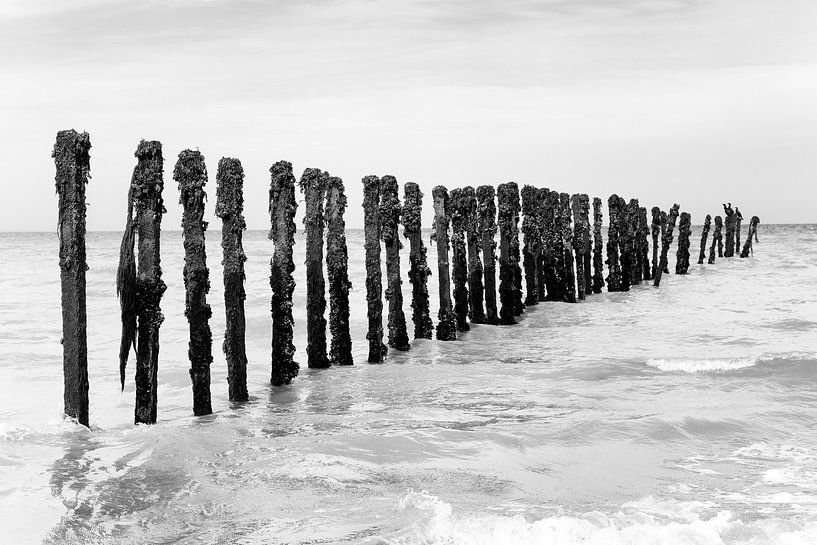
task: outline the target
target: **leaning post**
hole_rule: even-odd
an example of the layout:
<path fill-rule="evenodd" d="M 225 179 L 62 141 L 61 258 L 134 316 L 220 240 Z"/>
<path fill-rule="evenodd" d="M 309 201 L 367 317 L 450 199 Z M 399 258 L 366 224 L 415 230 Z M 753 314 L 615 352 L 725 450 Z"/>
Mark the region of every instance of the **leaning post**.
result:
<path fill-rule="evenodd" d="M 753 216 L 750 221 L 747 238 L 741 252 L 740 257 L 742 258 L 746 258 L 753 254 L 753 236 L 755 241 L 758 241 L 757 234 L 757 227 L 760 222 L 760 218 L 757 216 Z"/>

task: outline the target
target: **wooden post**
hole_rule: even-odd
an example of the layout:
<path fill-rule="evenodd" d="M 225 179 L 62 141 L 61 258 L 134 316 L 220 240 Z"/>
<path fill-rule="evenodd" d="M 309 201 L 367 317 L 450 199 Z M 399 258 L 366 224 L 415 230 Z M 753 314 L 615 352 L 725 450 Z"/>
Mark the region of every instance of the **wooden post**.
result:
<path fill-rule="evenodd" d="M 476 194 L 478 206 L 478 219 L 477 228 L 480 238 L 480 247 L 482 252 L 485 298 L 486 323 L 494 325 L 499 323 L 497 308 L 496 267 L 496 247 L 495 236 L 497 231 L 496 218 L 495 191 L 493 186 L 485 185 L 477 187 Z"/>
<path fill-rule="evenodd" d="M 759 216 L 753 216 L 750 221 L 750 223 L 748 231 L 748 235 L 740 255 L 741 258 L 746 258 L 753 254 L 753 237 L 757 242 L 757 227 L 760 222 Z"/>
<path fill-rule="evenodd" d="M 575 253 L 576 265 L 576 274 L 579 300 L 585 300 L 587 291 L 592 291 L 591 275 L 590 270 L 591 266 L 589 249 L 590 243 L 588 214 L 589 210 L 589 197 L 585 194 L 574 194 L 571 198 L 571 205 L 572 209 L 574 226 L 573 239 L 573 248 Z M 588 290 L 588 283 L 590 286 Z"/>
<path fill-rule="evenodd" d="M 400 256 L 399 252 L 402 247 L 398 232 L 402 210 L 398 194 L 399 189 L 396 177 L 387 175 L 381 179 L 381 202 L 380 206 L 381 236 L 385 244 L 386 258 L 387 287 L 385 295 L 389 303 L 388 316 L 388 328 L 389 334 L 388 345 L 400 351 L 408 351 L 410 347 L 403 308 L 402 283 L 400 269 Z"/>
<path fill-rule="evenodd" d="M 526 289 L 525 306 L 536 305 L 539 300 L 539 291 L 537 269 L 537 262 L 541 253 L 540 245 L 541 233 L 541 219 L 539 215 L 538 198 L 538 189 L 530 185 L 524 185 L 521 191 L 521 205 L 523 217 L 521 229 L 524 239 L 524 245 L 522 250 Z"/>
<path fill-rule="evenodd" d="M 690 251 L 689 253 L 691 228 L 691 216 L 686 212 L 680 213 L 678 247 L 676 255 L 676 274 L 688 274 Z"/>
<path fill-rule="evenodd" d="M 632 231 L 631 212 L 631 208 L 622 197 L 618 197 L 618 225 L 619 257 L 621 269 L 621 279 L 619 287 L 619 291 L 625 292 L 629 290 L 632 280 L 632 269 L 634 268 L 632 246 L 634 237 Z"/>
<path fill-rule="evenodd" d="M 203 220 L 206 194 L 204 188 L 207 182 L 207 172 L 203 157 L 199 151 L 185 150 L 180 153 L 175 167 L 173 176 L 178 185 L 183 212 L 182 224 L 185 254 L 184 279 L 186 294 L 186 306 L 185 313 L 189 323 L 189 344 L 188 355 L 191 366 L 189 371 L 192 382 L 193 394 L 193 411 L 196 416 L 212 414 L 210 387 L 210 365 L 212 361 L 212 336 L 208 321 L 213 313 L 206 300 L 210 285 L 208 268 L 206 262 L 205 239 L 206 224 Z"/>
<path fill-rule="evenodd" d="M 662 222 L 661 212 L 658 207 L 654 207 L 651 209 L 652 219 L 651 226 L 652 248 L 652 264 L 651 275 L 653 280 L 657 276 L 659 263 L 659 242 L 661 233 L 663 229 Z"/>
<path fill-rule="evenodd" d="M 483 304 L 484 296 L 484 289 L 482 281 L 483 273 L 483 267 L 480 257 L 480 234 L 478 228 L 479 218 L 478 218 L 476 194 L 472 186 L 467 186 L 462 190 L 464 208 L 467 212 L 466 219 L 466 230 L 468 261 L 468 278 L 470 311 L 469 318 L 474 324 L 483 324 L 486 320 Z"/>
<path fill-rule="evenodd" d="M 462 189 L 456 188 L 451 191 L 450 196 L 451 223 L 452 229 L 451 244 L 453 252 L 453 267 L 452 271 L 454 284 L 453 294 L 454 298 L 454 309 L 458 332 L 469 331 L 470 327 L 468 322 L 469 306 L 468 273 L 466 243 L 466 230 L 468 219 L 468 205 Z"/>
<path fill-rule="evenodd" d="M 623 278 L 619 253 L 620 239 L 620 228 L 622 211 L 619 204 L 622 200 L 618 195 L 614 194 L 609 197 L 608 202 L 609 220 L 606 263 L 608 267 L 608 275 L 606 280 L 608 292 L 615 292 L 622 291 Z"/>
<path fill-rule="evenodd" d="M 667 212 L 661 211 L 661 239 L 663 245 L 663 240 L 665 236 L 668 225 L 668 217 Z M 664 274 L 669 274 L 668 263 L 665 260 L 662 270 Z"/>
<path fill-rule="evenodd" d="M 295 180 L 291 163 L 286 161 L 278 161 L 270 167 L 271 181 L 269 193 L 269 210 L 271 222 L 271 229 L 269 237 L 274 242 L 274 253 L 270 262 L 271 310 L 272 323 L 271 366 L 271 384 L 277 386 L 288 384 L 298 375 L 299 365 L 294 359 L 293 329 L 294 323 L 292 308 L 295 283 L 293 276 L 295 268 L 293 257 L 294 236 L 296 232 L 296 225 L 294 219 L 298 205 L 295 194 Z"/>
<path fill-rule="evenodd" d="M 667 216 L 667 221 L 665 231 L 662 238 L 662 248 L 658 271 L 654 279 L 654 286 L 659 287 L 662 276 L 667 267 L 668 259 L 668 252 L 673 239 L 673 233 L 678 216 L 679 206 L 678 204 L 673 204 Z"/>
<path fill-rule="evenodd" d="M 562 265 L 564 257 L 560 224 L 561 218 L 558 192 L 544 189 L 543 202 L 542 250 L 543 258 L 543 273 L 546 291 L 545 301 L 562 301 L 564 294 L 562 282 Z"/>
<path fill-rule="evenodd" d="M 514 316 L 520 316 L 524 310 L 525 306 L 522 293 L 522 285 L 523 277 L 521 265 L 521 256 L 519 236 L 519 217 L 521 210 L 520 196 L 517 184 L 514 182 L 509 182 L 512 184 L 511 201 L 514 213 L 511 221 L 512 232 L 510 248 L 513 264 L 513 274 Z"/>
<path fill-rule="evenodd" d="M 226 325 L 223 348 L 227 364 L 227 378 L 230 402 L 248 401 L 247 374 L 247 362 L 245 338 L 246 329 L 244 303 L 246 296 L 244 285 L 245 276 L 244 265 L 246 258 L 243 248 L 243 232 L 246 228 L 243 212 L 243 189 L 244 173 L 240 160 L 232 158 L 223 158 L 219 161 L 217 175 L 217 199 L 215 213 L 222 221 L 223 276 Z"/>
<path fill-rule="evenodd" d="M 592 291 L 596 294 L 601 293 L 605 284 L 603 272 L 603 248 L 602 223 L 603 219 L 602 208 L 602 202 L 600 198 L 594 196 L 593 201 L 594 218 L 593 231 L 594 243 L 593 252 L 593 264 Z"/>
<path fill-rule="evenodd" d="M 368 322 L 368 330 L 366 338 L 369 342 L 368 363 L 379 363 L 384 360 L 388 350 L 383 341 L 382 312 L 383 304 L 382 300 L 381 251 L 380 243 L 381 235 L 380 205 L 381 181 L 377 176 L 370 175 L 363 178 L 364 192 L 363 206 L 364 210 L 364 226 L 366 273 L 367 308 Z"/>
<path fill-rule="evenodd" d="M 641 284 L 643 266 L 641 260 L 639 219 L 638 219 L 640 208 L 638 199 L 631 199 L 626 207 L 627 226 L 626 231 L 629 238 L 627 248 L 629 255 L 630 267 L 629 282 L 630 286 Z"/>
<path fill-rule="evenodd" d="M 500 250 L 500 280 L 499 291 L 500 307 L 499 318 L 500 324 L 506 325 L 515 324 L 514 268 L 515 264 L 512 248 L 512 241 L 514 233 L 514 222 L 519 208 L 517 185 L 512 182 L 499 184 L 497 191 L 498 213 L 498 223 L 500 238 L 499 246 Z"/>
<path fill-rule="evenodd" d="M 438 315 L 438 324 L 436 330 L 436 339 L 444 341 L 451 341 L 456 340 L 456 318 L 452 308 L 450 280 L 449 251 L 449 238 L 448 233 L 450 218 L 450 204 L 447 189 L 440 185 L 433 188 L 432 193 L 435 214 L 434 219 L 434 237 L 436 241 L 438 258 L 438 276 L 440 305 Z"/>
<path fill-rule="evenodd" d="M 565 296 L 563 300 L 570 303 L 576 303 L 576 277 L 574 268 L 573 247 L 572 248 L 573 232 L 571 221 L 570 194 L 566 193 L 560 193 L 561 228 L 563 253 L 563 283 Z"/>
<path fill-rule="evenodd" d="M 735 206 L 735 251 L 737 252 L 740 247 L 741 229 L 741 225 L 743 218 L 742 214 L 737 206 Z"/>
<path fill-rule="evenodd" d="M 547 267 L 546 246 L 545 226 L 547 203 L 549 189 L 545 188 L 538 188 L 536 195 L 536 204 L 535 213 L 537 217 L 538 231 L 537 237 L 538 243 L 538 251 L 536 255 L 536 282 L 538 301 L 542 302 L 547 300 Z"/>
<path fill-rule="evenodd" d="M 736 215 L 730 203 L 723 205 L 725 216 L 726 243 L 726 247 L 722 257 L 730 258 L 734 257 L 735 243 Z"/>
<path fill-rule="evenodd" d="M 719 257 L 722 257 L 722 228 L 723 224 L 721 216 L 716 216 L 714 220 L 715 227 L 714 228 L 712 242 L 710 247 L 708 264 L 714 264 L 716 255 L 715 250 L 717 245 Z"/>
<path fill-rule="evenodd" d="M 300 188 L 305 197 L 305 214 L 304 221 L 306 236 L 306 283 L 307 293 L 306 297 L 307 311 L 307 364 L 309 368 L 327 368 L 330 364 L 327 353 L 325 308 L 326 310 L 325 285 L 323 270 L 323 242 L 325 220 L 323 206 L 326 187 L 329 174 L 314 168 L 306 168 L 299 182 Z"/>
<path fill-rule="evenodd" d="M 703 264 L 706 256 L 706 245 L 709 233 L 711 226 L 712 219 L 711 215 L 707 214 L 705 220 L 703 227 L 702 232 L 698 264 Z"/>
<path fill-rule="evenodd" d="M 639 212 L 639 233 L 640 249 L 642 269 L 642 280 L 652 280 L 652 269 L 649 257 L 649 245 L 650 227 L 648 223 L 646 207 L 640 207 Z"/>
<path fill-rule="evenodd" d="M 353 365 L 350 325 L 349 291 L 352 286 L 348 276 L 348 254 L 345 227 L 344 213 L 347 206 L 347 200 L 342 179 L 338 177 L 329 177 L 327 181 L 326 194 L 327 249 L 326 256 L 330 302 L 329 327 L 332 337 L 329 355 L 331 363 L 338 365 Z"/>
<path fill-rule="evenodd" d="M 78 133 L 74 129 L 58 131 L 52 156 L 55 160 L 56 172 L 55 180 L 59 203 L 58 235 L 60 240 L 59 255 L 63 335 L 64 411 L 67 416 L 74 418 L 82 425 L 89 426 L 89 384 L 87 364 L 86 261 L 86 210 L 85 187 L 88 181 L 90 168 L 89 150 L 91 146 L 88 133 Z"/>
<path fill-rule="evenodd" d="M 433 326 L 429 311 L 429 300 L 427 284 L 427 279 L 432 274 L 427 262 L 427 252 L 422 239 L 421 224 L 423 195 L 417 183 L 409 182 L 404 185 L 404 197 L 402 221 L 404 228 L 404 236 L 408 239 L 410 248 L 410 261 L 409 280 L 412 285 L 412 317 L 414 325 L 414 338 L 432 338 Z"/>

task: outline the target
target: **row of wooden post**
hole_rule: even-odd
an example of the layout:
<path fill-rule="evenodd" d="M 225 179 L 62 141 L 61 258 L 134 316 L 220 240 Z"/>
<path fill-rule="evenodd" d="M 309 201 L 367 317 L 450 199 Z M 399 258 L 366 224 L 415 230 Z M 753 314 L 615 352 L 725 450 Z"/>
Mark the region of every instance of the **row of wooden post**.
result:
<path fill-rule="evenodd" d="M 569 194 L 512 182 L 451 190 L 439 185 L 432 190 L 434 216 L 432 241 L 436 243 L 440 303 L 435 338 L 450 342 L 473 324 L 512 325 L 525 308 L 546 301 L 576 302 L 607 287 L 609 292 L 624 291 L 649 279 L 658 287 L 665 272 L 679 209 L 676 203 L 665 213 L 654 206 L 650 228 L 645 207 L 614 194 L 608 198 L 609 224 L 606 246 L 607 278 L 603 274 L 602 200 L 596 197 L 592 204 L 587 194 Z M 410 343 L 403 307 L 400 224 L 409 246 L 413 338 L 430 339 L 434 333 L 427 283 L 431 274 L 421 230 L 423 195 L 417 183 L 406 183 L 401 205 L 396 177 L 363 177 L 363 197 L 369 363 L 383 362 L 389 350 L 409 351 Z M 140 141 L 135 154 L 137 161 L 129 187 L 126 223 L 116 281 L 121 308 L 120 381 L 124 389 L 126 365 L 132 348 L 136 355 L 136 423 L 155 423 L 157 412 L 157 379 L 162 296 L 165 290 L 160 261 L 160 229 L 164 210 L 162 145 L 157 141 Z M 298 184 L 305 200 L 307 324 L 307 364 L 311 369 L 353 364 L 349 300 L 348 254 L 344 217 L 347 201 L 342 180 L 318 169 L 306 168 Z M 64 369 L 66 414 L 88 426 L 88 386 L 85 293 L 85 186 L 89 177 L 89 135 L 71 130 L 58 132 L 54 153 L 59 200 Z M 210 282 L 206 259 L 204 207 L 208 177 L 203 155 L 197 151 L 182 150 L 173 171 L 183 209 L 185 312 L 189 325 L 189 353 L 194 415 L 211 414 L 210 373 L 212 356 L 211 308 L 207 301 Z M 244 304 L 244 262 L 243 169 L 238 159 L 222 158 L 218 163 L 216 216 L 222 219 L 223 276 L 226 323 L 223 348 L 227 364 L 230 401 L 248 400 Z M 272 339 L 270 382 L 276 386 L 290 383 L 300 370 L 294 358 L 292 299 L 295 286 L 293 252 L 297 203 L 292 165 L 281 160 L 270 168 L 269 209 L 274 250 L 270 264 Z M 742 216 L 726 204 L 727 252 L 721 253 L 721 217 L 717 215 L 708 263 L 714 263 L 716 243 L 721 256 L 733 252 Z M 686 274 L 689 267 L 690 214 L 681 212 L 675 274 Z M 384 344 L 381 249 L 386 259 L 387 340 Z M 331 346 L 327 349 L 324 247 L 329 293 Z M 741 257 L 750 255 L 759 219 L 754 216 Z M 706 216 L 698 263 L 703 264 L 711 218 Z M 652 235 L 652 266 L 648 255 Z"/>

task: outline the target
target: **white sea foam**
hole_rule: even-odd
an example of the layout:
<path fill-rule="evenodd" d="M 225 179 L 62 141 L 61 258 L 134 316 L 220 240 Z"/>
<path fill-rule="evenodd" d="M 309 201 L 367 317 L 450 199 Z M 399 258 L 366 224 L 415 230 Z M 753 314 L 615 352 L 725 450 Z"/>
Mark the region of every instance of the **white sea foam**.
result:
<path fill-rule="evenodd" d="M 766 353 L 759 355 L 728 358 L 663 358 L 649 359 L 646 365 L 668 372 L 678 372 L 693 373 L 717 371 L 731 371 L 755 366 L 761 364 L 773 362 L 800 362 L 813 360 L 817 361 L 817 353 L 812 352 L 793 351 L 780 353 Z"/>

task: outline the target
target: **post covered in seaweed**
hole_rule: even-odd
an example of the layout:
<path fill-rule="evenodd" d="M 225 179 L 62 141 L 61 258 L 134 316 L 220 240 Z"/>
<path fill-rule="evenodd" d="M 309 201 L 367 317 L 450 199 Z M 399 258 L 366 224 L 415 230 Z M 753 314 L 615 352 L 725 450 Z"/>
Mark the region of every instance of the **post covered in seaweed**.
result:
<path fill-rule="evenodd" d="M 483 303 L 484 297 L 484 289 L 482 280 L 483 274 L 483 266 L 480 257 L 480 234 L 478 230 L 478 219 L 476 195 L 474 188 L 466 185 L 463 189 L 463 203 L 467 210 L 466 221 L 466 231 L 468 258 L 469 316 L 472 323 L 481 324 L 486 321 Z"/>
<path fill-rule="evenodd" d="M 326 310 L 325 285 L 323 270 L 323 240 L 325 220 L 323 206 L 328 174 L 316 168 L 306 168 L 299 182 L 300 188 L 305 197 L 305 216 L 303 220 L 306 234 L 306 294 L 307 316 L 307 364 L 309 368 L 327 368 L 330 364 L 327 353 L 325 308 Z"/>
<path fill-rule="evenodd" d="M 546 292 L 545 301 L 561 301 L 563 297 L 563 286 L 561 277 L 562 273 L 563 253 L 561 230 L 560 226 L 561 222 L 559 195 L 557 191 L 551 191 L 545 187 L 542 193 L 542 262 L 544 285 Z"/>
<path fill-rule="evenodd" d="M 576 295 L 576 277 L 574 268 L 573 245 L 573 232 L 571 221 L 570 194 L 566 193 L 559 193 L 560 203 L 562 239 L 562 244 L 564 253 L 563 264 L 563 282 L 565 295 L 563 301 L 573 303 L 577 302 Z"/>
<path fill-rule="evenodd" d="M 89 383 L 87 362 L 86 259 L 86 187 L 90 174 L 90 161 L 89 150 L 91 146 L 88 132 L 78 133 L 72 129 L 58 131 L 52 156 L 56 166 L 55 185 L 59 200 L 58 221 L 60 279 L 61 285 L 62 335 L 64 387 L 64 411 L 67 416 L 75 418 L 82 425 L 89 426 Z"/>
<path fill-rule="evenodd" d="M 243 231 L 247 228 L 243 213 L 243 187 L 244 175 L 243 168 L 239 160 L 234 158 L 223 158 L 219 161 L 217 173 L 217 199 L 215 213 L 222 221 L 223 278 L 226 325 L 223 347 L 227 365 L 227 378 L 230 401 L 248 401 L 247 374 L 247 362 L 245 338 L 246 327 L 244 303 L 246 296 L 244 285 L 245 277 L 244 265 L 246 258 L 243 248 Z"/>
<path fill-rule="evenodd" d="M 514 234 L 514 226 L 518 211 L 519 205 L 517 185 L 513 182 L 499 184 L 497 191 L 498 213 L 498 223 L 500 238 L 499 249 L 500 274 L 499 295 L 500 305 L 499 318 L 500 324 L 507 325 L 516 323 L 515 318 L 514 268 L 516 265 L 512 248 L 512 242 Z"/>
<path fill-rule="evenodd" d="M 587 291 L 592 291 L 590 254 L 589 250 L 590 244 L 589 221 L 589 197 L 585 194 L 575 194 L 570 197 L 573 217 L 573 232 L 572 245 L 575 253 L 578 296 L 579 300 L 585 300 Z"/>
<path fill-rule="evenodd" d="M 547 300 L 547 265 L 546 246 L 545 225 L 546 221 L 547 197 L 549 193 L 549 188 L 538 188 L 536 195 L 536 204 L 535 213 L 538 218 L 538 251 L 536 255 L 536 284 L 538 301 L 543 302 Z"/>
<path fill-rule="evenodd" d="M 698 264 L 704 264 L 704 260 L 706 257 L 706 245 L 708 237 L 709 232 L 711 228 L 712 219 L 711 215 L 707 214 L 705 218 L 705 221 L 703 226 L 701 240 Z"/>
<path fill-rule="evenodd" d="M 363 206 L 364 210 L 364 240 L 366 271 L 367 312 L 368 320 L 368 329 L 366 337 L 369 342 L 369 348 L 367 362 L 372 363 L 379 363 L 383 361 L 387 353 L 387 348 L 383 342 L 382 311 L 383 307 L 382 296 L 381 249 L 380 243 L 381 233 L 380 207 L 381 181 L 379 177 L 370 174 L 362 179 L 364 190 Z"/>
<path fill-rule="evenodd" d="M 524 310 L 525 306 L 522 293 L 522 285 L 523 277 L 521 265 L 521 257 L 519 235 L 519 215 L 521 211 L 520 197 L 518 187 L 515 182 L 509 182 L 513 184 L 512 201 L 515 210 L 512 220 L 512 233 L 510 249 L 513 259 L 514 265 L 513 269 L 514 275 L 513 279 L 514 309 L 514 316 L 520 316 Z"/>
<path fill-rule="evenodd" d="M 607 253 L 606 263 L 608 267 L 608 275 L 606 280 L 608 292 L 615 292 L 622 291 L 623 277 L 619 253 L 621 217 L 623 213 L 619 203 L 624 201 L 616 194 L 612 194 L 608 199 L 609 222 L 608 233 L 608 238 L 606 247 Z"/>
<path fill-rule="evenodd" d="M 294 236 L 296 232 L 296 225 L 294 219 L 298 205 L 295 193 L 295 180 L 291 163 L 286 161 L 278 161 L 270 167 L 271 179 L 269 194 L 269 209 L 271 224 L 269 238 L 274 242 L 274 252 L 270 262 L 271 311 L 272 323 L 271 366 L 270 383 L 276 386 L 288 384 L 298 375 L 299 365 L 294 359 L 293 329 L 294 323 L 292 309 L 295 284 L 293 274 L 295 267 L 293 256 Z"/>
<path fill-rule="evenodd" d="M 398 196 L 399 189 L 397 180 L 394 176 L 386 175 L 381 180 L 381 199 L 380 206 L 381 236 L 385 246 L 386 260 L 387 287 L 385 297 L 389 303 L 388 314 L 388 345 L 400 351 L 405 351 L 410 349 L 403 306 L 402 283 L 400 269 L 400 250 L 402 246 L 398 231 L 402 209 Z"/>
<path fill-rule="evenodd" d="M 678 249 L 676 255 L 676 274 L 688 274 L 690 251 L 689 253 L 691 228 L 691 218 L 689 213 L 685 212 L 680 214 L 679 227 Z"/>
<path fill-rule="evenodd" d="M 648 223 L 646 207 L 639 207 L 639 230 L 640 260 L 642 268 L 642 280 L 652 280 L 652 269 L 649 257 L 649 245 L 650 227 Z"/>
<path fill-rule="evenodd" d="M 654 286 L 659 287 L 662 276 L 667 267 L 668 261 L 668 253 L 673 240 L 673 234 L 679 211 L 679 205 L 674 203 L 667 215 L 667 218 L 665 230 L 662 236 L 662 244 L 661 255 L 657 273 L 654 278 Z"/>
<path fill-rule="evenodd" d="M 760 222 L 760 218 L 757 216 L 753 216 L 750 221 L 747 238 L 742 249 L 740 256 L 742 258 L 746 258 L 753 254 L 753 236 L 755 241 L 758 241 L 757 232 L 757 227 Z"/>
<path fill-rule="evenodd" d="M 482 253 L 485 299 L 486 323 L 494 325 L 499 323 L 497 308 L 496 267 L 496 245 L 495 238 L 497 230 L 496 219 L 495 188 L 489 184 L 477 187 L 476 194 L 478 209 L 478 221 L 477 228 L 480 238 L 480 246 Z"/>
<path fill-rule="evenodd" d="M 539 292 L 540 288 L 538 284 L 537 265 L 541 252 L 541 220 L 538 207 L 539 194 L 538 189 L 530 185 L 524 185 L 521 191 L 521 207 L 523 216 L 521 230 L 524 237 L 524 245 L 522 251 L 526 290 L 526 296 L 524 302 L 526 306 L 535 305 L 539 302 Z"/>
<path fill-rule="evenodd" d="M 593 197 L 594 220 L 593 229 L 594 242 L 593 255 L 593 268 L 592 287 L 593 293 L 601 293 L 605 284 L 603 272 L 603 248 L 602 223 L 603 218 L 602 209 L 602 200 L 598 197 Z"/>
<path fill-rule="evenodd" d="M 714 264 L 716 257 L 716 245 L 718 250 L 718 257 L 722 257 L 722 232 L 723 222 L 721 216 L 716 216 L 714 219 L 714 228 L 712 241 L 709 252 L 708 264 Z"/>
<path fill-rule="evenodd" d="M 734 256 L 734 252 L 736 243 L 735 239 L 736 221 L 736 215 L 730 203 L 724 204 L 723 205 L 725 216 L 725 223 L 726 237 L 725 250 L 722 257 L 730 258 Z"/>
<path fill-rule="evenodd" d="M 206 298 L 210 286 L 209 277 L 209 270 L 206 263 L 205 234 L 207 223 L 203 220 L 206 195 L 204 188 L 207 182 L 207 172 L 203 157 L 199 151 L 183 150 L 179 155 L 173 174 L 174 179 L 178 184 L 180 195 L 179 201 L 183 208 L 182 223 L 185 254 L 183 274 L 186 294 L 185 314 L 189 324 L 189 336 L 188 355 L 191 366 L 189 372 L 192 382 L 194 415 L 200 416 L 212 413 L 210 386 L 210 365 L 213 361 L 212 350 L 212 335 L 209 322 L 212 312 Z"/>
<path fill-rule="evenodd" d="M 654 279 L 657 274 L 659 263 L 659 246 L 660 236 L 663 229 L 662 225 L 662 216 L 660 208 L 654 206 L 651 210 L 652 217 L 651 226 L 652 248 L 652 278 Z"/>
<path fill-rule="evenodd" d="M 157 380 L 159 345 L 159 329 L 164 319 L 159 306 L 166 287 L 161 277 L 160 250 L 161 218 L 165 211 L 162 197 L 163 185 L 163 165 L 162 146 L 160 142 L 141 140 L 135 153 L 137 164 L 134 169 L 128 196 L 128 219 L 120 251 L 120 260 L 117 276 L 117 291 L 120 298 L 123 325 L 120 349 L 120 377 L 123 388 L 125 368 L 130 347 L 134 346 L 136 350 L 136 378 L 135 423 L 154 424 L 157 417 Z M 134 244 L 137 237 L 138 265 L 135 261 Z M 135 208 L 135 219 L 132 214 Z"/>
<path fill-rule="evenodd" d="M 449 256 L 449 237 L 448 233 L 450 218 L 450 206 L 448 192 L 444 186 L 438 185 L 433 188 L 432 192 L 434 215 L 434 237 L 437 246 L 438 264 L 438 280 L 440 303 L 438 314 L 438 324 L 436 330 L 436 336 L 437 340 L 449 341 L 456 340 L 456 318 L 452 308 Z"/>
<path fill-rule="evenodd" d="M 423 195 L 418 184 L 413 182 L 409 182 L 404 185 L 404 197 L 402 219 L 405 238 L 409 240 L 410 254 L 409 258 L 410 262 L 409 280 L 412 285 L 412 318 L 414 325 L 414 338 L 432 339 L 433 325 L 430 315 L 428 289 L 427 284 L 431 271 L 427 263 L 427 251 L 422 239 L 421 223 Z"/>
<path fill-rule="evenodd" d="M 352 346 L 349 322 L 350 318 L 349 293 L 351 286 L 348 275 L 348 252 L 346 239 L 344 214 L 347 204 L 347 200 L 342 179 L 338 177 L 329 177 L 327 181 L 325 210 L 327 227 L 326 255 L 330 302 L 329 327 L 332 336 L 329 357 L 332 364 L 339 365 L 353 365 Z"/>
<path fill-rule="evenodd" d="M 466 231 L 469 209 L 466 198 L 462 189 L 456 188 L 450 192 L 450 203 L 452 234 L 451 241 L 453 256 L 453 263 L 452 270 L 454 285 L 453 293 L 454 299 L 454 311 L 458 331 L 468 331 L 470 327 L 468 322 L 469 306 L 468 271 L 466 244 Z"/>

